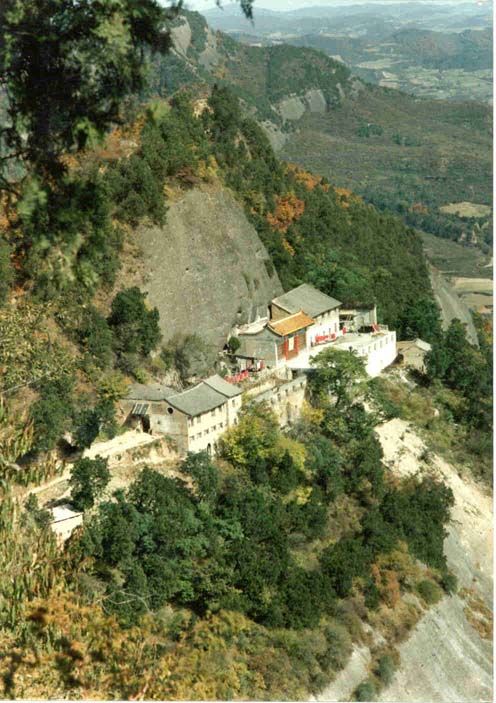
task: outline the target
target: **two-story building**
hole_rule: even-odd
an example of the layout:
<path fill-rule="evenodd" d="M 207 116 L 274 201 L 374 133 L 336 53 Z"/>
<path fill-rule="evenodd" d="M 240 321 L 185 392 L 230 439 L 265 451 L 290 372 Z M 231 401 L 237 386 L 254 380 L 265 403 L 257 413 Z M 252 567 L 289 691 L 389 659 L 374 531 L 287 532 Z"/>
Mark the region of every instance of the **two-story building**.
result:
<path fill-rule="evenodd" d="M 135 425 L 141 424 L 144 431 L 167 435 L 174 441 L 180 454 L 202 451 L 214 454 L 216 442 L 222 433 L 230 426 L 237 423 L 237 418 L 241 405 L 241 388 L 224 380 L 219 375 L 214 375 L 191 388 L 180 392 L 159 384 L 135 384 L 130 388 L 127 398 L 120 403 L 126 415 L 128 424 Z"/>
<path fill-rule="evenodd" d="M 307 328 L 307 345 L 311 346 L 336 339 L 340 330 L 340 316 L 339 311 L 341 302 L 323 293 L 309 284 L 302 284 L 297 287 L 272 300 L 270 305 L 271 321 L 278 321 L 296 313 L 301 310 L 313 320 L 313 324 Z"/>
<path fill-rule="evenodd" d="M 314 320 L 301 310 L 282 319 L 270 320 L 265 318 L 239 328 L 237 335 L 241 346 L 235 353 L 241 369 L 278 368 L 287 364 L 288 360 L 293 359 L 308 348 L 308 339 L 307 330 L 314 325 Z"/>

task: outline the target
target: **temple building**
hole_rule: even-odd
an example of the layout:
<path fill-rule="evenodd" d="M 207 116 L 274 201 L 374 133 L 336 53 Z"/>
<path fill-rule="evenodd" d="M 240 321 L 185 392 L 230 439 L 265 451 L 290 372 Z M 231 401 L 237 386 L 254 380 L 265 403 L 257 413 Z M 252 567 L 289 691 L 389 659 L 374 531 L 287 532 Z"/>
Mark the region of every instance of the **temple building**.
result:
<path fill-rule="evenodd" d="M 159 384 L 133 384 L 126 398 L 120 404 L 126 415 L 126 424 L 133 426 L 140 426 L 147 432 L 167 435 L 173 440 L 179 453 L 205 451 L 214 455 L 216 442 L 220 435 L 230 426 L 237 423 L 237 417 L 241 404 L 242 389 L 226 381 L 218 375 L 213 375 L 192 388 L 179 392 Z"/>

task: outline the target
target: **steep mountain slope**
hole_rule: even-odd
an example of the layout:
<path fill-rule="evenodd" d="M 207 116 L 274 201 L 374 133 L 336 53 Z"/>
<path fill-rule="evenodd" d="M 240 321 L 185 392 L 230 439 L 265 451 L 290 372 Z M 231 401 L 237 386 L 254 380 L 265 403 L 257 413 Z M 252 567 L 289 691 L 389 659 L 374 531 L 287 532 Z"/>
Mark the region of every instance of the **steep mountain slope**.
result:
<path fill-rule="evenodd" d="M 173 22 L 172 29 L 174 48 L 169 56 L 155 58 L 151 89 L 160 92 L 169 92 L 196 80 L 206 86 L 216 83 L 229 85 L 239 97 L 245 101 L 248 110 L 256 112 L 258 119 L 269 119 L 280 127 L 286 119 L 279 111 L 279 102 L 292 95 L 304 96 L 309 90 L 320 89 L 327 107 L 338 104 L 343 97 L 353 91 L 355 82 L 350 73 L 342 64 L 312 49 L 297 49 L 288 45 L 274 46 L 263 48 L 239 44 L 224 34 L 212 31 L 199 13 L 185 11 Z"/>
<path fill-rule="evenodd" d="M 402 664 L 392 683 L 382 691 L 378 699 L 382 701 L 475 701 L 490 700 L 492 685 L 492 648 L 489 633 L 492 623 L 492 534 L 489 516 L 492 512 L 491 498 L 483 488 L 465 475 L 462 467 L 455 467 L 434 453 L 429 470 L 444 481 L 453 491 L 455 500 L 445 546 L 449 566 L 459 580 L 460 592 L 443 599 L 424 615 L 409 637 L 399 647 Z M 427 449 L 414 427 L 397 418 L 376 427 L 386 461 L 396 476 L 403 477 L 425 470 L 422 466 L 422 453 Z M 317 700 L 350 700 L 353 690 L 367 674 L 370 655 L 368 648 L 356 648 L 347 666 L 330 686 L 317 696 Z M 440 633 L 449 633 L 449 637 L 440 637 Z"/>
<path fill-rule="evenodd" d="M 229 86 L 242 101 L 245 111 L 255 117 L 264 126 L 274 147 L 282 152 L 282 156 L 329 177 L 334 184 L 351 188 L 376 204 L 396 211 L 412 224 L 432 233 L 458 240 L 471 238 L 483 244 L 491 241 L 487 215 L 472 220 L 439 211 L 440 207 L 452 202 L 491 203 L 491 114 L 489 108 L 478 104 L 460 104 L 416 99 L 403 93 L 369 85 L 354 77 L 344 65 L 315 50 L 284 45 L 263 47 L 243 45 L 219 32 L 214 33 L 198 13 L 186 13 L 177 19 L 173 31 L 176 48 L 170 57 L 155 61 L 153 90 L 157 93 L 168 93 L 182 86 L 194 84 L 207 90 L 215 83 Z M 474 222 L 482 227 L 481 232 L 474 228 Z"/>

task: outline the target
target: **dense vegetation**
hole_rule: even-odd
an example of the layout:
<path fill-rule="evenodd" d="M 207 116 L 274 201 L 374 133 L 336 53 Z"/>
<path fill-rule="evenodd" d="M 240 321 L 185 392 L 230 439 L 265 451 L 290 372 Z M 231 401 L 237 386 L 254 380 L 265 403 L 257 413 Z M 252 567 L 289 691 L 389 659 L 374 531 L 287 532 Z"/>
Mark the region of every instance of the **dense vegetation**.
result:
<path fill-rule="evenodd" d="M 441 382 L 443 386 L 453 392 L 454 398 L 447 396 L 446 405 L 454 420 L 463 426 L 465 447 L 473 452 L 479 460 L 479 465 L 474 471 L 491 484 L 492 479 L 493 391 L 493 373 L 492 328 L 490 323 L 478 315 L 475 319 L 479 341 L 479 349 L 471 345 L 466 338 L 464 325 L 458 320 L 453 320 L 447 331 L 439 336 L 427 358 L 427 373 L 431 383 Z"/>
<path fill-rule="evenodd" d="M 6 185 L 1 224 L 0 357 L 0 691 L 5 697 L 202 699 L 301 698 L 320 689 L 345 664 L 353 642 L 367 642 L 363 619 L 382 632 L 387 645 L 376 654 L 375 679 L 386 682 L 394 663 L 394 644 L 406 635 L 423 610 L 401 599 L 405 592 L 416 593 L 425 602 L 453 586 L 442 548 L 453 495 L 433 478 L 394 479 L 383 464 L 381 448 L 373 429 L 377 418 L 363 408 L 364 372 L 362 361 L 343 352 L 321 356 L 310 378 L 312 404 L 291 431 L 283 434 L 267 407 L 246 405 L 237 424 L 224 434 L 215 462 L 203 454 L 191 455 L 173 467 L 160 460 L 121 490 L 109 491 L 110 471 L 105 458 L 80 458 L 81 449 L 117 432 L 114 403 L 126 393 L 126 380 L 159 377 L 171 362 L 186 381 L 199 347 L 196 339 L 168 347 L 151 360 L 160 343 L 158 315 L 135 285 L 113 290 L 126 238 L 143 219 L 160 223 L 166 216 L 164 186 L 185 189 L 204 180 L 229 185 L 244 204 L 287 286 L 306 280 L 349 302 L 377 300 L 382 318 L 407 334 L 419 334 L 433 316 L 432 299 L 419 242 L 413 231 L 322 179 L 278 161 L 257 123 L 242 116 L 238 100 L 224 88 L 215 89 L 201 118 L 195 117 L 188 96 L 179 93 L 170 104 L 154 103 L 125 128 L 133 146 L 126 155 L 79 149 L 85 142 L 76 126 L 87 117 L 85 134 L 109 124 L 121 93 L 103 99 L 111 54 L 104 40 L 91 67 L 103 66 L 89 81 L 97 93 L 85 93 L 87 74 L 77 75 L 90 106 L 47 101 L 48 115 L 58 115 L 41 154 L 37 154 L 38 103 L 31 105 L 26 91 L 16 93 L 25 122 L 9 125 L 5 146 L 27 143 L 21 181 Z M 110 11 L 128 10 L 150 29 L 129 45 L 127 15 L 105 15 L 101 2 L 69 3 L 58 0 L 45 6 L 56 16 L 39 17 L 41 3 L 26 3 L 45 24 L 73 28 L 69 47 L 63 37 L 58 67 L 67 77 L 69 53 L 88 42 L 78 12 L 93 10 L 104 36 L 122 41 L 119 60 L 138 82 L 140 43 L 155 36 L 158 6 L 154 2 L 110 4 Z M 69 482 L 73 506 L 86 512 L 84 524 L 61 550 L 47 526 L 49 517 L 28 491 L 64 470 L 55 451 L 63 434 L 74 456 Z M 455 373 L 455 330 L 443 337 L 435 374 L 465 393 L 468 384 Z M 0 54 L 3 63 L 25 52 L 9 23 L 5 36 L 17 51 Z M 10 2 L 8 22 L 32 22 L 18 2 Z M 6 67 L 10 90 L 16 86 L 15 63 Z M 125 75 L 116 90 L 129 90 Z M 471 361 L 469 350 L 461 349 L 462 361 Z M 51 58 L 58 45 L 50 33 Z M 26 75 L 32 79 L 36 67 L 30 62 Z"/>
<path fill-rule="evenodd" d="M 83 530 L 71 540 L 63 563 L 50 562 L 48 574 L 35 571 L 29 585 L 18 589 L 12 604 L 24 625 L 0 640 L 3 672 L 8 671 L 15 646 L 23 649 L 10 676 L 4 675 L 4 692 L 13 696 L 48 685 L 50 691 L 75 695 L 82 690 L 118 697 L 138 696 L 146 680 L 148 696 L 158 698 L 207 697 L 292 697 L 317 690 L 346 662 L 352 639 L 364 637 L 358 616 L 386 625 L 401 600 L 401 592 L 426 589 L 425 582 L 449 583 L 442 546 L 452 498 L 450 491 L 432 479 L 393 481 L 381 463 L 381 451 L 371 419 L 355 396 L 354 378 L 364 372 L 357 367 L 351 375 L 338 409 L 317 391 L 318 402 L 289 436 L 282 434 L 271 411 L 259 405 L 245 407 L 238 425 L 225 434 L 215 463 L 204 454 L 190 455 L 179 465 L 181 478 L 171 478 L 165 468 L 145 469 L 126 491 L 119 491 L 89 514 Z M 74 465 L 72 482 L 75 499 L 88 508 L 108 479 L 105 462 L 85 460 Z M 43 515 L 35 503 L 21 516 L 30 532 L 22 531 L 23 539 L 40 539 Z M 389 635 L 391 644 L 414 623 L 419 612 L 405 611 Z M 41 647 L 45 652 L 27 689 L 24 676 L 32 651 Z M 133 650 L 136 636 L 143 642 L 142 657 L 114 666 L 121 650 Z M 326 384 L 328 364 L 343 362 L 338 358 L 324 360 L 315 370 L 314 385 Z M 67 579 L 61 601 L 49 585 Z M 90 619 L 99 624 L 97 641 L 92 647 Z M 5 549 L 21 548 L 17 540 L 2 540 Z M 2 523 L 2 537 L 14 526 L 9 520 Z M 44 550 L 51 550 L 50 539 L 44 532 Z M 32 603 L 24 599 L 28 593 L 39 598 Z M 175 676 L 161 676 L 171 665 Z M 416 564 L 417 558 L 429 566 L 427 571 Z M 70 617 L 61 618 L 62 606 Z"/>

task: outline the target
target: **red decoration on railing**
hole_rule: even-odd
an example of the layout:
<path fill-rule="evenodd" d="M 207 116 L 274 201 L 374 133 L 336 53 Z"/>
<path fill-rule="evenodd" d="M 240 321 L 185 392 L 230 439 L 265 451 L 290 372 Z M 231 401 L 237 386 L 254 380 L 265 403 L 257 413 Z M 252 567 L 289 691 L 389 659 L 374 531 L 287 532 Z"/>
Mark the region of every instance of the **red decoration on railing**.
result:
<path fill-rule="evenodd" d="M 249 376 L 249 370 L 245 370 L 241 372 L 232 376 L 226 376 L 225 379 L 228 382 L 232 384 L 236 384 L 247 379 Z"/>

